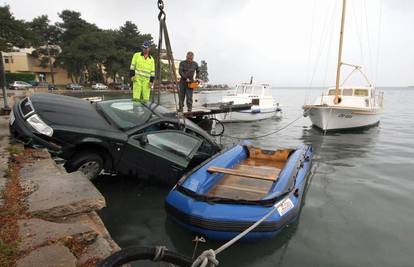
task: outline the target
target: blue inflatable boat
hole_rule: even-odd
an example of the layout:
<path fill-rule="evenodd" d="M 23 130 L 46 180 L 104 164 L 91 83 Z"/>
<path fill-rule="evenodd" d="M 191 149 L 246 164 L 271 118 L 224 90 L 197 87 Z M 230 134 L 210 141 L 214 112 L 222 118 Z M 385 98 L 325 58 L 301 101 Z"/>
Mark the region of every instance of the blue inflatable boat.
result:
<path fill-rule="evenodd" d="M 165 205 L 167 213 L 174 221 L 195 233 L 205 236 L 210 239 L 225 240 L 231 239 L 263 217 L 277 204 L 277 210 L 244 238 L 249 239 L 272 237 L 282 230 L 287 224 L 293 221 L 298 217 L 308 175 L 310 171 L 312 154 L 312 148 L 304 144 L 295 149 L 285 149 L 274 151 L 263 150 L 252 146 L 247 143 L 241 143 L 222 152 L 184 176 L 180 180 L 167 196 Z"/>

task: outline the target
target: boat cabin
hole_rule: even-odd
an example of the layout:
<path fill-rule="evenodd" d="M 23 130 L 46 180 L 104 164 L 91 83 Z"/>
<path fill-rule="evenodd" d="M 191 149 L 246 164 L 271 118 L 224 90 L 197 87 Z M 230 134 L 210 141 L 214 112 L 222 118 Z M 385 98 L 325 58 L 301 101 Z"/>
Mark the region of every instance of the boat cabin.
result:
<path fill-rule="evenodd" d="M 268 92 L 270 87 L 269 85 L 263 84 L 257 85 L 259 84 L 240 84 L 227 95 L 223 97 L 222 102 L 232 102 L 235 104 L 247 104 L 245 103 L 261 106 L 261 108 L 271 108 L 275 105 L 275 101 L 271 94 Z"/>
<path fill-rule="evenodd" d="M 339 96 L 347 96 L 366 97 L 370 97 L 373 89 L 372 87 L 362 87 L 360 88 L 340 88 L 339 91 Z M 327 95 L 330 96 L 335 96 L 336 92 L 336 89 L 334 88 L 329 88 L 327 92 Z"/>
<path fill-rule="evenodd" d="M 261 84 L 262 85 L 246 84 L 241 84 L 237 85 L 233 93 L 235 95 L 248 95 L 253 98 L 257 98 L 265 95 L 266 93 L 266 89 L 270 88 L 269 87 L 269 85 Z"/>
<path fill-rule="evenodd" d="M 314 103 L 314 105 L 318 106 L 322 105 L 323 106 L 353 107 L 362 108 L 373 108 L 377 106 L 382 106 L 382 94 L 376 94 L 374 87 L 339 87 L 339 104 L 335 105 L 334 101 L 336 93 L 336 89 L 333 87 L 327 89 L 326 93 L 318 97 Z"/>

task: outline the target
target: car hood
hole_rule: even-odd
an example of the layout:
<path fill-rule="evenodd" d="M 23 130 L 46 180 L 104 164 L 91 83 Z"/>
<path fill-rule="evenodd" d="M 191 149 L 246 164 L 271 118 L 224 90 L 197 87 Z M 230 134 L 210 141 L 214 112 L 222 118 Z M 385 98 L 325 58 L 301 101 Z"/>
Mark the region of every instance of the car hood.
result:
<path fill-rule="evenodd" d="M 68 126 L 92 129 L 97 129 L 108 130 L 111 126 L 89 101 L 73 97 L 51 94 L 35 94 L 29 98 L 33 105 L 35 112 L 48 124 L 52 126 Z"/>

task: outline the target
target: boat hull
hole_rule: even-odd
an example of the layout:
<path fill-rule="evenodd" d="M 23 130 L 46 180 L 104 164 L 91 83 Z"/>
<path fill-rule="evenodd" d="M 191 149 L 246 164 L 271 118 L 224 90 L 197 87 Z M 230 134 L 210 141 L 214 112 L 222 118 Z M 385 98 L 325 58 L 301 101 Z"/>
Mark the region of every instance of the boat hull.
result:
<path fill-rule="evenodd" d="M 263 110 L 259 111 L 251 110 L 233 112 L 225 113 L 221 113 L 216 115 L 216 118 L 222 122 L 245 122 L 258 121 L 268 119 L 279 115 L 277 114 L 281 112 L 276 110 L 276 108 L 272 108 L 272 109 Z"/>
<path fill-rule="evenodd" d="M 199 190 L 204 193 L 204 190 L 197 179 L 206 174 L 204 170 L 208 168 L 210 164 L 215 165 L 220 161 L 220 157 L 214 159 L 188 175 L 186 178 L 188 186 L 191 190 L 187 189 L 183 190 L 183 184 L 179 183 L 168 195 L 166 199 L 165 205 L 167 213 L 172 220 L 192 232 L 214 240 L 227 240 L 232 239 L 260 219 L 274 208 L 275 205 L 279 206 L 289 202 L 293 205 L 284 213 L 275 212 L 268 218 L 253 230 L 243 237 L 244 240 L 260 239 L 273 237 L 288 225 L 296 220 L 300 213 L 302 201 L 306 191 L 307 179 L 310 172 L 311 165 L 312 151 L 311 147 L 302 145 L 301 148 L 295 151 L 282 171 L 274 188 L 269 191 L 269 198 L 264 198 L 267 204 L 245 202 L 236 200 L 227 202 L 216 202 L 201 198 L 196 197 L 193 190 Z M 237 154 L 233 149 L 221 156 L 230 160 L 239 160 L 230 153 Z M 212 178 L 206 177 L 205 181 L 209 182 Z M 290 185 L 294 178 L 294 187 Z M 284 190 L 289 187 L 288 193 Z M 196 178 L 191 182 L 192 176 Z M 278 197 L 273 198 L 272 194 Z"/>
<path fill-rule="evenodd" d="M 308 113 L 308 115 L 313 125 L 320 129 L 324 131 L 334 131 L 356 129 L 368 127 L 373 126 L 378 124 L 380 120 L 380 109 L 363 110 L 347 109 L 342 108 L 324 107 L 312 107 Z"/>

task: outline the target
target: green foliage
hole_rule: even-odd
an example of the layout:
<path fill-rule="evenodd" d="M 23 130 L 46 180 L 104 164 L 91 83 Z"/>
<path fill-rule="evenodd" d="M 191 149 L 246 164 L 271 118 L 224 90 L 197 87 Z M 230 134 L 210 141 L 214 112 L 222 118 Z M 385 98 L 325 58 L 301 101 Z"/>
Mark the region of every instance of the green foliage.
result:
<path fill-rule="evenodd" d="M 35 74 L 31 73 L 6 73 L 6 80 L 7 84 L 8 84 L 14 81 L 24 81 L 26 82 L 35 80 Z"/>
<path fill-rule="evenodd" d="M 207 62 L 204 60 L 202 60 L 200 64 L 199 70 L 200 72 L 200 78 L 203 82 L 207 82 L 209 81 L 208 76 L 208 71 Z"/>
<path fill-rule="evenodd" d="M 68 45 L 72 42 L 78 37 L 84 34 L 88 34 L 94 32 L 99 31 L 98 27 L 95 25 L 87 22 L 81 18 L 81 13 L 79 12 L 67 10 L 63 10 L 59 15 L 62 22 L 57 23 L 56 25 L 62 32 L 61 39 L 63 47 L 64 46 Z"/>
<path fill-rule="evenodd" d="M 3 6 L 0 6 L 0 23 L 1 27 L 0 34 L 0 51 L 6 52 L 12 49 L 13 46 L 25 47 L 31 44 L 31 36 L 30 32 L 26 29 L 26 25 L 23 21 L 15 19 L 10 11 L 10 7 L 7 5 Z"/>
<path fill-rule="evenodd" d="M 35 49 L 32 55 L 40 60 L 40 67 L 52 67 L 48 65 L 54 59 L 54 66 L 59 66 L 65 69 L 74 81 L 79 83 L 100 82 L 106 82 L 110 78 L 117 81 L 121 77 L 128 79 L 130 62 L 134 53 L 140 51 L 144 41 L 148 40 L 153 43 L 153 37 L 149 34 L 143 34 L 139 32 L 138 26 L 128 20 L 118 30 L 101 30 L 94 24 L 88 22 L 81 17 L 81 13 L 69 10 L 64 10 L 58 15 L 61 21 L 51 25 L 48 16 L 44 15 L 39 16 L 28 22 L 17 20 L 13 17 L 8 6 L 0 7 L 0 21 L 2 26 L 0 32 L 0 51 L 8 51 L 12 46 L 25 47 L 33 46 Z M 153 44 L 152 55 L 155 56 L 156 48 Z"/>

